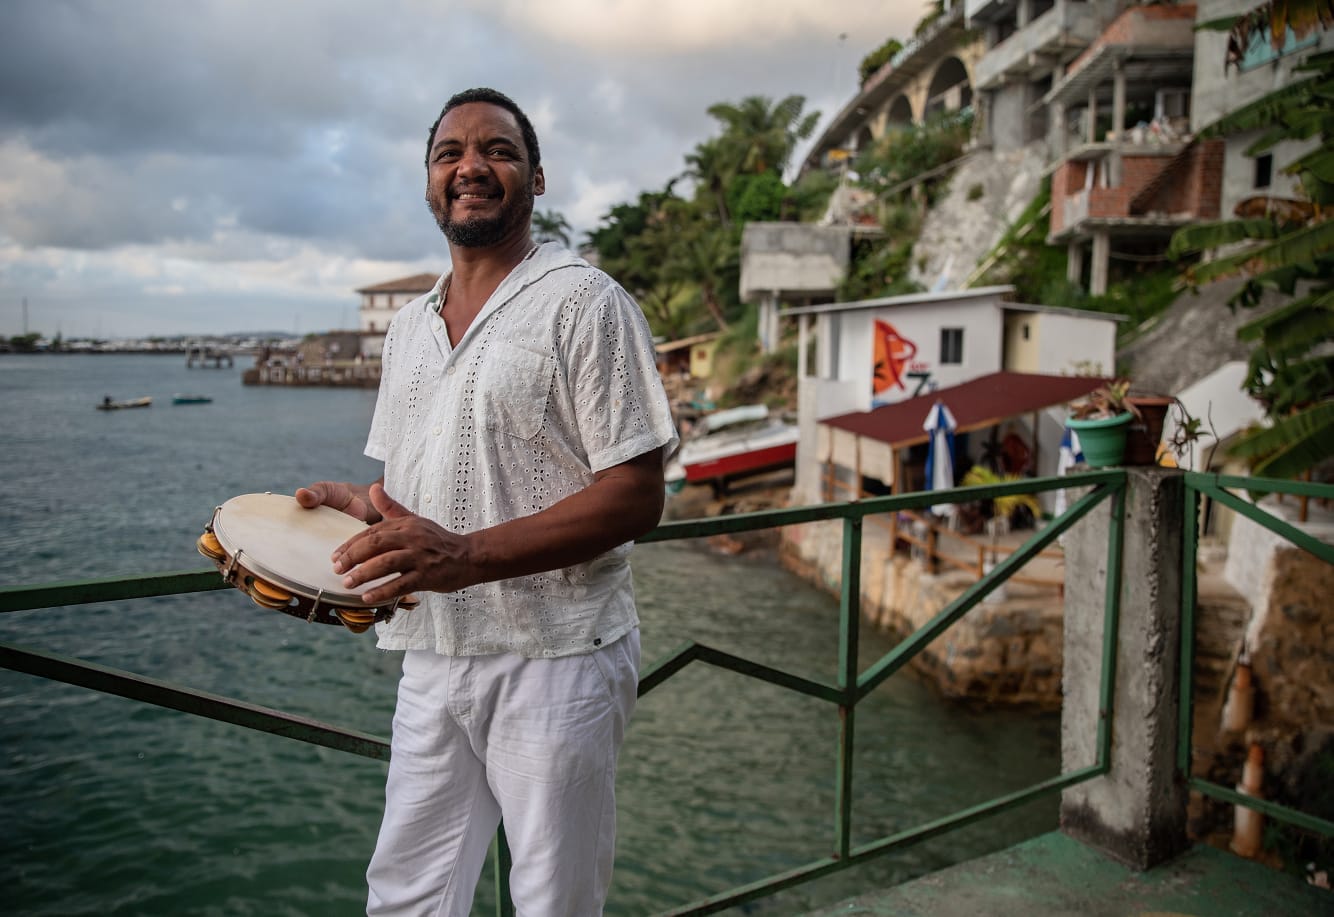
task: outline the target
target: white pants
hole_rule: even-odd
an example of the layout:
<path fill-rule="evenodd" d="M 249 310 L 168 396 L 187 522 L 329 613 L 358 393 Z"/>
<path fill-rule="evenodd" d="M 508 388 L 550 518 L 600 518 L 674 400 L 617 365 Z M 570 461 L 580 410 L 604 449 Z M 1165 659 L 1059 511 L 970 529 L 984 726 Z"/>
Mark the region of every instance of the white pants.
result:
<path fill-rule="evenodd" d="M 550 659 L 529 659 L 512 655 L 449 657 L 426 651 L 406 652 L 393 724 L 385 812 L 376 848 L 368 869 L 368 915 L 467 917 L 489 845 L 502 817 L 513 860 L 509 886 L 518 917 L 588 917 L 601 914 L 611 877 L 615 839 L 614 781 L 617 756 L 636 697 L 640 646 L 638 630 L 590 654 Z"/>

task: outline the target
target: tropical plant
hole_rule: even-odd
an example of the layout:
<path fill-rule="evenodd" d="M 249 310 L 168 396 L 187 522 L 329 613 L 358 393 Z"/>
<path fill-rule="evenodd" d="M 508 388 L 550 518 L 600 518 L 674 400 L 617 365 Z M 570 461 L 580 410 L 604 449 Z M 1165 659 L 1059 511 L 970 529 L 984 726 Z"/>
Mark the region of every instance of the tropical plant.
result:
<path fill-rule="evenodd" d="M 811 135 L 819 120 L 818 111 L 802 116 L 805 100 L 801 95 L 790 95 L 774 104 L 764 96 L 750 96 L 737 103 L 718 103 L 709 107 L 708 114 L 723 124 L 724 132 L 718 140 L 732 174 L 748 173 L 759 174 L 771 169 L 781 175 L 798 143 Z"/>
<path fill-rule="evenodd" d="M 869 78 L 894 57 L 903 47 L 902 42 L 895 38 L 890 37 L 880 46 L 863 58 L 859 66 L 859 84 L 864 84 Z"/>
<path fill-rule="evenodd" d="M 1117 379 L 1109 382 L 1083 397 L 1070 403 L 1070 417 L 1077 419 L 1105 419 L 1119 416 L 1127 412 L 1139 418 L 1141 411 L 1128 399 L 1130 387 L 1129 379 Z"/>
<path fill-rule="evenodd" d="M 1213 251 L 1220 256 L 1186 267 L 1183 280 L 1191 286 L 1241 276 L 1242 284 L 1229 302 L 1232 308 L 1255 308 L 1268 290 L 1294 298 L 1240 328 L 1238 337 L 1254 344 L 1244 388 L 1265 407 L 1269 425 L 1245 433 L 1229 452 L 1248 460 L 1255 475 L 1297 477 L 1334 455 L 1334 259 L 1334 221 L 1327 219 L 1334 200 L 1334 121 L 1329 112 L 1334 95 L 1334 51 L 1312 55 L 1293 70 L 1305 77 L 1229 114 L 1202 132 L 1204 137 L 1256 131 L 1261 135 L 1245 152 L 1254 157 L 1284 141 L 1319 141 L 1319 145 L 1283 170 L 1299 177 L 1303 200 L 1268 197 L 1247 200 L 1238 217 L 1186 227 L 1175 234 L 1168 252 L 1179 258 Z M 1266 26 L 1280 42 L 1288 27 L 1310 30 L 1334 19 L 1329 0 L 1301 3 L 1291 0 L 1277 0 L 1233 23 L 1229 45 L 1245 47 L 1253 30 Z"/>
<path fill-rule="evenodd" d="M 558 241 L 567 247 L 570 245 L 570 233 L 572 229 L 565 217 L 555 209 L 543 211 L 534 210 L 531 220 L 532 229 L 534 240 L 538 242 Z"/>
<path fill-rule="evenodd" d="M 860 185 L 883 195 L 938 167 L 943 166 L 961 155 L 971 133 L 973 112 L 969 109 L 932 115 L 925 123 L 888 132 L 859 155 L 853 168 L 858 176 Z"/>

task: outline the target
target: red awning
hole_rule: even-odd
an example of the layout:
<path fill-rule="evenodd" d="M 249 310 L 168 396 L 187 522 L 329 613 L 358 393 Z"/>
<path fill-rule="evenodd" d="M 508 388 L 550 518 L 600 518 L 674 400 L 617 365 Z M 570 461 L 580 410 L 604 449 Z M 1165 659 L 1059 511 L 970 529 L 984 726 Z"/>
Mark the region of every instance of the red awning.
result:
<path fill-rule="evenodd" d="M 922 426 L 935 401 L 942 401 L 957 420 L 957 433 L 993 426 L 1006 420 L 1074 400 L 1088 394 L 1109 380 L 1101 377 L 1048 375 L 1011 372 L 997 372 L 954 386 L 868 411 L 845 414 L 826 419 L 820 422 L 898 448 L 928 441 L 928 435 Z"/>

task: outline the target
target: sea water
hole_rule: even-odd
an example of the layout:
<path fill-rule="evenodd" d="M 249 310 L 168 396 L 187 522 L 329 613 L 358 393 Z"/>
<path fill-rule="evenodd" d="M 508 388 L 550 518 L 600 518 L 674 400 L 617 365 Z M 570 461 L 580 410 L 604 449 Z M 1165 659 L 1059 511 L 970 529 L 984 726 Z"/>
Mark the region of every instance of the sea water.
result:
<path fill-rule="evenodd" d="M 377 830 L 386 767 L 383 763 L 0 669 L 0 881 L 9 914 L 353 915 L 364 908 L 364 870 Z M 183 355 L 51 355 L 0 355 L 0 586 L 206 569 L 193 544 L 216 505 L 242 492 L 289 492 L 316 479 L 372 481 L 380 468 L 361 454 L 374 402 L 373 391 L 242 386 L 236 369 L 188 369 Z M 617 788 L 621 827 L 608 915 L 648 915 L 826 857 L 833 851 L 838 715 L 832 705 L 696 663 L 641 699 L 623 750 Z M 0 616 L 0 642 L 70 656 L 387 737 L 399 662 L 363 636 L 258 608 L 237 591 L 12 613 Z M 1057 773 L 1059 725 L 1049 714 L 960 708 L 902 674 L 890 679 L 856 708 L 853 844 L 868 843 Z M 646 666 L 689 639 L 812 679 L 834 682 L 838 642 L 837 601 L 761 556 L 722 557 L 691 541 L 637 546 L 633 558 Z M 996 849 L 1055 826 L 1055 802 L 1047 800 L 738 909 L 734 913 L 788 916 Z M 862 633 L 862 667 L 893 648 L 887 635 Z M 153 397 L 151 408 L 97 412 L 105 398 Z M 495 913 L 489 874 L 480 884 L 475 914 Z M 176 391 L 211 396 L 209 404 L 173 405 Z"/>

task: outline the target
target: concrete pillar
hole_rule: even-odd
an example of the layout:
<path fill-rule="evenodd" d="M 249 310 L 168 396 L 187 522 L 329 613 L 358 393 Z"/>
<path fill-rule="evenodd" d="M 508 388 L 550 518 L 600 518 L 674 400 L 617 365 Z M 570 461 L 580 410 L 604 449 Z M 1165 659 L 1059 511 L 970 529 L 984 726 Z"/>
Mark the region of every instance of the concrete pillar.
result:
<path fill-rule="evenodd" d="M 1123 66 L 1119 61 L 1115 68 L 1113 80 L 1113 101 L 1112 124 L 1115 131 L 1117 148 L 1125 143 L 1126 76 Z M 1119 152 L 1114 151 L 1110 158 L 1110 187 L 1122 187 L 1122 158 Z"/>
<path fill-rule="evenodd" d="M 1088 94 L 1087 111 L 1086 138 L 1086 143 L 1095 143 L 1097 138 L 1098 103 L 1095 91 L 1091 90 Z"/>
<path fill-rule="evenodd" d="M 768 292 L 763 295 L 759 307 L 758 326 L 757 330 L 761 346 L 761 352 L 767 354 L 773 352 L 777 345 L 776 335 L 777 323 L 776 315 L 778 304 L 776 293 Z"/>
<path fill-rule="evenodd" d="M 1107 230 L 1093 232 L 1090 272 L 1090 285 L 1089 292 L 1093 295 L 1103 295 L 1107 291 L 1110 250 L 1110 239 Z"/>
<path fill-rule="evenodd" d="M 1016 12 L 1016 30 L 1021 30 L 1029 24 L 1032 18 L 1032 0 L 1018 0 Z"/>
<path fill-rule="evenodd" d="M 808 350 L 811 330 L 811 316 L 803 314 L 798 319 L 798 380 L 806 379 L 809 372 Z"/>
<path fill-rule="evenodd" d="M 1064 157 L 1067 150 L 1066 115 L 1066 105 L 1062 102 L 1055 102 L 1052 106 L 1052 122 L 1049 126 L 1048 132 L 1052 145 L 1052 160 L 1058 160 Z"/>
<path fill-rule="evenodd" d="M 1183 473 L 1175 469 L 1128 468 L 1114 693 L 1112 706 L 1110 772 L 1062 792 L 1060 823 L 1064 833 L 1135 869 L 1146 870 L 1186 850 L 1186 791 L 1175 772 L 1179 714 L 1179 652 L 1180 642 Z M 1066 573 L 1063 670 L 1062 769 L 1068 772 L 1096 763 L 1105 593 L 1112 504 L 1107 501 L 1077 524 L 1064 537 Z"/>
<path fill-rule="evenodd" d="M 1082 281 L 1083 265 L 1083 243 L 1076 239 L 1067 242 L 1067 272 L 1066 277 L 1068 282 L 1074 285 L 1080 285 Z"/>

